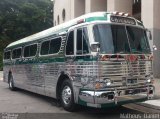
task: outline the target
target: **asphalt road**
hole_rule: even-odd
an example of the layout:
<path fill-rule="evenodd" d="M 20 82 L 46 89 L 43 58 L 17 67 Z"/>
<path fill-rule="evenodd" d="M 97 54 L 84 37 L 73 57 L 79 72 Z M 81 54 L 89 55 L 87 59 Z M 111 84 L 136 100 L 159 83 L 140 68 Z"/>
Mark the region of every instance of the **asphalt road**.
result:
<path fill-rule="evenodd" d="M 125 115 L 130 114 L 130 116 L 138 116 L 143 117 L 144 111 L 141 107 L 138 109 L 133 106 L 118 107 L 114 108 L 103 109 L 96 109 L 83 107 L 79 107 L 78 111 L 72 113 L 64 111 L 62 107 L 58 106 L 56 101 L 52 98 L 47 97 L 43 96 L 37 94 L 22 90 L 13 91 L 9 91 L 8 84 L 1 81 L 0 82 L 0 119 L 6 119 L 6 117 L 16 117 L 13 119 L 48 119 L 55 118 L 62 119 L 60 118 L 71 119 L 82 119 L 80 118 L 87 119 L 101 119 L 119 119 L 119 118 L 123 119 L 121 115 Z M 0 72 L 0 76 L 2 76 L 2 72 Z"/>

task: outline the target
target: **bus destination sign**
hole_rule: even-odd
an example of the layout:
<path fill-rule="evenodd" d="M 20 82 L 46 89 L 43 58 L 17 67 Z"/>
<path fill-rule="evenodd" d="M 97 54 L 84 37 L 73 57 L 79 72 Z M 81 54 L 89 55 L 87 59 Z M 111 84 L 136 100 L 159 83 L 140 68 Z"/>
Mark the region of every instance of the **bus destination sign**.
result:
<path fill-rule="evenodd" d="M 128 18 L 117 16 L 111 16 L 111 19 L 110 17 L 111 22 L 119 23 L 123 23 L 127 24 L 136 25 L 136 23 L 134 19 Z"/>

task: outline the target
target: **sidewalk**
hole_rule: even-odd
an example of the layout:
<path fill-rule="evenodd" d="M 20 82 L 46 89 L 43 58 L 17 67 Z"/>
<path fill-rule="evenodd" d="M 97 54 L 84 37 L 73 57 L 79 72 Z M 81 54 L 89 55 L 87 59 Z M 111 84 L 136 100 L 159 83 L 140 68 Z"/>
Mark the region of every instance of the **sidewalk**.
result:
<path fill-rule="evenodd" d="M 0 71 L 0 81 L 3 80 L 3 73 L 4 72 Z"/>

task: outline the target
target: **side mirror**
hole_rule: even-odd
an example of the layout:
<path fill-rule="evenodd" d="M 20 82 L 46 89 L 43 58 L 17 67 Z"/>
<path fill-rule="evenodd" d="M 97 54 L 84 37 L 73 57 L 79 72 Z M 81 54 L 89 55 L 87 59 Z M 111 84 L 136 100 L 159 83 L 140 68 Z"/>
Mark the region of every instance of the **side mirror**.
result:
<path fill-rule="evenodd" d="M 91 51 L 95 52 L 99 52 L 100 50 L 100 43 L 98 42 L 95 42 L 91 43 Z"/>
<path fill-rule="evenodd" d="M 147 37 L 150 39 L 148 40 L 152 40 L 152 35 L 150 30 L 146 29 L 147 35 Z"/>

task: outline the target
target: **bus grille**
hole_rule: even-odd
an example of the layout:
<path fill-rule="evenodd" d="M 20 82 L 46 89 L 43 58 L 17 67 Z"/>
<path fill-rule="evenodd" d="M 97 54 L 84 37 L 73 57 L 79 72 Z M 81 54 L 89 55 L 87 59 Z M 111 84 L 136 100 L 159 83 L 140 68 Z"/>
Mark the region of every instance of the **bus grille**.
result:
<path fill-rule="evenodd" d="M 119 77 L 143 77 L 148 74 L 151 74 L 152 72 L 152 62 L 150 61 L 142 61 L 128 62 L 124 60 L 125 61 L 101 61 L 99 66 L 100 72 L 100 77 L 102 78 Z"/>

